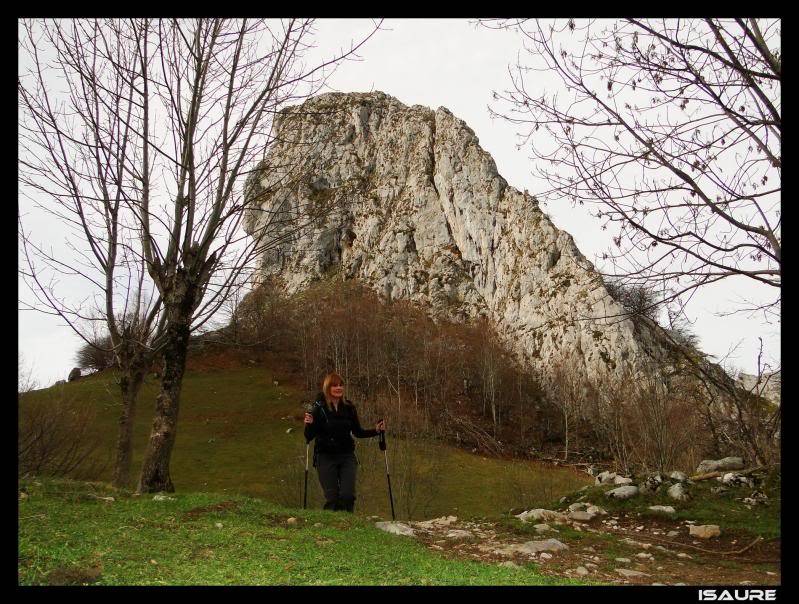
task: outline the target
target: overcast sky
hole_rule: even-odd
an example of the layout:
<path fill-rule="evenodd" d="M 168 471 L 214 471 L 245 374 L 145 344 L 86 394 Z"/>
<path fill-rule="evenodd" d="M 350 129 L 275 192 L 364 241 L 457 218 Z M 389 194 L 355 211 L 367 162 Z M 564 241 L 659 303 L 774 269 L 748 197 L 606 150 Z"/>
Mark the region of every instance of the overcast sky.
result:
<path fill-rule="evenodd" d="M 362 60 L 341 65 L 329 82 L 332 90 L 344 92 L 383 91 L 407 105 L 419 104 L 435 108 L 443 106 L 462 119 L 476 132 L 482 147 L 492 155 L 502 176 L 514 187 L 534 194 L 544 186 L 531 175 L 531 161 L 524 149 L 520 150 L 513 126 L 491 118 L 487 108 L 492 101 L 492 90 L 504 90 L 509 84 L 507 64 L 514 61 L 521 45 L 514 33 L 486 29 L 464 20 L 430 20 L 404 19 L 386 21 L 381 30 L 361 49 Z M 763 337 L 765 357 L 773 366 L 780 361 L 779 324 L 767 324 L 758 316 L 736 315 L 724 318 L 716 315 L 733 309 L 741 299 L 767 300 L 773 288 L 757 287 L 743 280 L 728 279 L 695 295 L 688 313 L 694 321 L 693 329 L 700 337 L 702 350 L 721 358 L 737 346 L 729 360 L 735 366 L 751 373 L 755 371 L 759 344 L 758 337 Z M 19 351 L 41 386 L 65 378 L 75 363 L 73 358 L 81 340 L 56 318 L 29 311 L 19 311 Z M 571 234 L 584 255 L 600 267 L 602 263 L 596 259 L 609 245 L 610 234 L 599 230 L 598 221 L 590 216 L 588 208 L 549 204 L 545 209 L 556 225 Z M 320 20 L 318 28 L 318 52 L 328 54 L 371 28 L 371 20 Z M 33 229 L 47 229 L 47 236 L 58 240 L 58 224 L 36 221 Z M 540 84 L 543 89 L 557 84 L 542 78 Z M 28 211 L 27 202 L 20 197 L 20 212 Z"/>

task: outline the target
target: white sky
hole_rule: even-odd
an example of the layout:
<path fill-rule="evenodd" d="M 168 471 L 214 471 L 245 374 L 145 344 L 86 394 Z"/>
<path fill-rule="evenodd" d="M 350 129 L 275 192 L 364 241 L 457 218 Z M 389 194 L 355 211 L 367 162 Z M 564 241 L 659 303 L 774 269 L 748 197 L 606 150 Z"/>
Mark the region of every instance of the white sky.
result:
<path fill-rule="evenodd" d="M 492 155 L 502 176 L 514 187 L 534 194 L 544 187 L 532 177 L 531 161 L 524 150 L 518 150 L 514 127 L 500 120 L 491 120 L 487 107 L 492 101 L 492 91 L 506 89 L 509 84 L 507 64 L 514 61 L 521 46 L 515 34 L 482 28 L 465 20 L 435 19 L 386 20 L 383 27 L 360 51 L 362 60 L 341 65 L 329 82 L 332 89 L 345 92 L 383 91 L 407 105 L 420 104 L 435 108 L 443 105 L 467 123 L 479 137 L 481 146 Z M 774 366 L 780 361 L 780 325 L 763 323 L 762 317 L 739 314 L 724 318 L 715 314 L 733 309 L 739 300 L 767 300 L 771 288 L 758 287 L 742 279 L 729 279 L 697 293 L 689 308 L 689 315 L 694 322 L 692 329 L 700 336 L 702 350 L 720 358 L 737 346 L 728 362 L 750 373 L 755 372 L 760 336 L 764 339 L 764 359 Z M 74 355 L 82 341 L 56 318 L 28 311 L 19 311 L 19 350 L 41 387 L 65 378 L 74 364 Z M 550 204 L 545 209 L 557 226 L 570 233 L 583 253 L 598 266 L 596 259 L 609 245 L 609 234 L 599 230 L 598 221 L 590 216 L 588 207 L 556 206 Z M 318 25 L 319 52 L 328 54 L 369 30 L 371 20 L 336 19 L 320 21 Z M 58 237 L 58 224 L 37 221 L 32 228 L 49 230 L 54 242 Z M 26 212 L 27 201 L 20 197 L 20 212 Z M 542 79 L 541 88 L 556 85 Z"/>

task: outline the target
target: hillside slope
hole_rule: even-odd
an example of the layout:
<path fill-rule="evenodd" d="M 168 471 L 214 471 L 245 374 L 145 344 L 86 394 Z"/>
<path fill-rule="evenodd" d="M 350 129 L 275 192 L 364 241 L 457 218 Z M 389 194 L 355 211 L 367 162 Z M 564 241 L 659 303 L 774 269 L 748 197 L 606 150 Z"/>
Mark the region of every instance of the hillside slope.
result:
<path fill-rule="evenodd" d="M 203 492 L 234 493 L 264 498 L 278 504 L 294 506 L 301 504 L 306 445 L 302 435 L 303 393 L 286 381 L 286 376 L 263 366 L 241 366 L 232 362 L 199 364 L 195 360 L 184 381 L 176 444 L 170 468 L 177 492 Z M 402 518 L 425 518 L 452 513 L 464 516 L 488 514 L 550 501 L 586 484 L 589 477 L 574 470 L 519 460 L 489 459 L 438 443 L 395 438 L 389 425 L 388 450 L 397 515 Z M 28 394 L 20 400 L 51 400 L 55 404 L 64 397 L 84 401 L 99 413 L 93 431 L 103 439 L 102 455 L 106 471 L 87 478 L 109 481 L 120 406 L 118 390 L 112 372 L 104 372 L 77 381 Z M 379 450 L 375 439 L 358 441 L 359 475 L 357 511 L 364 514 L 390 515 L 383 454 Z M 135 426 L 133 472 L 139 467 L 148 437 L 157 384 L 149 377 L 142 390 Z M 322 498 L 314 469 L 309 474 L 309 507 L 321 508 Z M 371 408 L 360 406 L 363 424 L 374 422 Z"/>

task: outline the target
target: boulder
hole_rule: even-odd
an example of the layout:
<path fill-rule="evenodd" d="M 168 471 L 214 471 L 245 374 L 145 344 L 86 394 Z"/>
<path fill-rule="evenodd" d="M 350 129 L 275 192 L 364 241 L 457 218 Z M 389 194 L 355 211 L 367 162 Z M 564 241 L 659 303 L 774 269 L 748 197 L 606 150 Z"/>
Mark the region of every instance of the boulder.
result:
<path fill-rule="evenodd" d="M 376 522 L 375 525 L 378 529 L 394 534 L 413 537 L 415 533 L 414 529 L 404 523 L 392 521 L 384 521 L 380 522 Z"/>
<path fill-rule="evenodd" d="M 689 535 L 703 539 L 707 539 L 720 536 L 721 533 L 719 525 L 696 525 L 692 526 L 689 526 Z"/>
<path fill-rule="evenodd" d="M 617 475 L 613 472 L 605 471 L 596 476 L 596 485 L 609 484 L 614 484 L 615 479 Z"/>
<path fill-rule="evenodd" d="M 585 511 L 591 514 L 600 515 L 605 515 L 608 513 L 604 509 L 598 506 L 593 505 L 589 505 L 587 509 Z"/>
<path fill-rule="evenodd" d="M 768 497 L 761 491 L 753 491 L 749 497 L 743 499 L 743 503 L 749 505 L 755 505 L 759 504 L 768 505 Z"/>
<path fill-rule="evenodd" d="M 673 499 L 679 501 L 685 501 L 689 499 L 689 495 L 682 483 L 676 483 L 669 488 L 667 492 L 668 496 Z"/>
<path fill-rule="evenodd" d="M 648 476 L 645 480 L 640 483 L 639 487 L 642 493 L 651 494 L 657 492 L 663 482 L 662 477 L 658 474 Z"/>
<path fill-rule="evenodd" d="M 751 479 L 747 477 L 736 472 L 729 472 L 720 477 L 721 481 L 724 485 L 735 487 L 744 486 L 753 486 Z"/>
<path fill-rule="evenodd" d="M 72 369 L 68 375 L 68 381 L 71 382 L 80 378 L 82 374 L 81 373 L 81 369 L 77 367 L 76 367 Z"/>
<path fill-rule="evenodd" d="M 635 496 L 639 494 L 639 490 L 637 486 L 631 485 L 621 486 L 611 490 L 605 493 L 605 496 L 621 500 L 628 499 Z"/>
<path fill-rule="evenodd" d="M 701 474 L 719 471 L 740 470 L 744 469 L 743 459 L 740 457 L 728 457 L 718 460 L 703 460 L 696 469 L 696 474 Z"/>

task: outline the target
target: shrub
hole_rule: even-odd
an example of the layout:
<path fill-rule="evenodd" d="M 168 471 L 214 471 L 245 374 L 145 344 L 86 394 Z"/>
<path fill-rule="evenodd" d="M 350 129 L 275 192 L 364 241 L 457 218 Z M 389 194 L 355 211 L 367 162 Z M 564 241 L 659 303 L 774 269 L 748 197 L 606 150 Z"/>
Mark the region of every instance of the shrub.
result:
<path fill-rule="evenodd" d="M 31 475 L 68 477 L 76 479 L 96 478 L 102 471 L 106 464 L 97 457 L 101 444 L 101 439 L 95 428 L 96 411 L 91 404 L 79 402 L 65 396 L 63 387 L 54 387 L 43 397 L 19 396 L 18 463 L 19 476 Z"/>
<path fill-rule="evenodd" d="M 91 343 L 84 344 L 78 351 L 75 358 L 79 368 L 84 369 L 89 369 L 95 371 L 102 371 L 115 365 L 115 359 L 112 342 L 110 335 L 95 338 Z"/>

